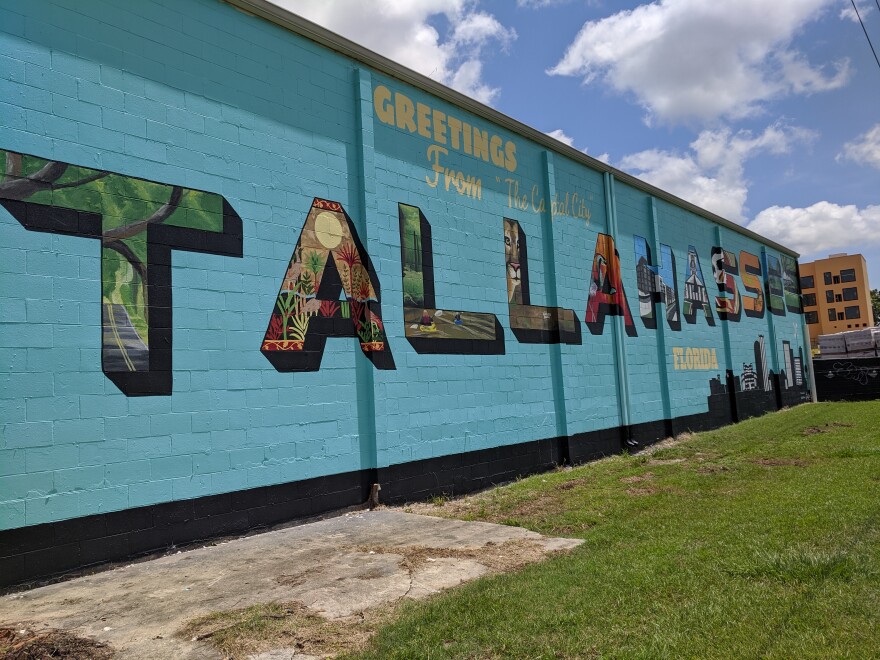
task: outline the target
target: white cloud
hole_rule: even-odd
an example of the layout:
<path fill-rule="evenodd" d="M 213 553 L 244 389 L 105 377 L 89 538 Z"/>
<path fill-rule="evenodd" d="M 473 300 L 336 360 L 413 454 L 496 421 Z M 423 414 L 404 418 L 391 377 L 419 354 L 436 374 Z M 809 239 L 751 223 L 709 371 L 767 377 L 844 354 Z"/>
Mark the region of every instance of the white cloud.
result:
<path fill-rule="evenodd" d="M 489 46 L 505 51 L 517 36 L 515 30 L 505 27 L 491 14 L 476 10 L 473 0 L 375 0 L 371 2 L 351 2 L 347 0 L 272 0 L 278 5 L 323 26 L 383 55 L 485 103 L 491 103 L 500 90 L 482 81 L 482 55 Z M 448 34 L 442 36 L 435 26 L 437 18 L 445 18 L 449 24 Z"/>
<path fill-rule="evenodd" d="M 845 250 L 857 253 L 874 246 L 880 246 L 880 205 L 868 206 L 862 209 L 854 205 L 840 205 L 826 201 L 822 201 L 805 208 L 798 208 L 774 206 L 761 211 L 747 227 L 752 230 L 799 252 L 808 260 L 835 251 Z"/>
<path fill-rule="evenodd" d="M 570 0 L 517 0 L 517 6 L 522 8 L 539 9 L 561 4 L 568 2 Z M 587 4 L 592 5 L 595 0 L 589 0 Z"/>
<path fill-rule="evenodd" d="M 569 146 L 578 149 L 574 144 L 574 138 L 566 134 L 563 129 L 555 129 L 555 130 L 547 132 L 545 134 Z M 604 154 L 600 156 L 596 158 L 602 161 L 608 163 L 608 154 Z M 584 148 L 579 150 L 585 154 L 588 154 L 588 148 Z"/>
<path fill-rule="evenodd" d="M 585 83 L 600 81 L 619 93 L 633 95 L 647 111 L 647 118 L 673 122 L 693 120 L 708 121 L 719 118 L 738 119 L 761 113 L 763 102 L 793 94 L 807 94 L 839 88 L 848 82 L 850 75 L 848 60 L 815 67 L 790 45 L 798 31 L 839 0 L 740 0 L 722 3 L 717 0 L 660 0 L 585 24 L 560 61 L 547 73 L 582 77 Z"/>
<path fill-rule="evenodd" d="M 690 145 L 689 152 L 683 153 L 652 149 L 625 156 L 617 166 L 658 187 L 730 220 L 743 224 L 748 187 L 744 172 L 744 163 L 762 152 L 777 155 L 788 152 L 793 144 L 812 140 L 815 136 L 812 132 L 780 123 L 768 126 L 759 136 L 744 130 L 734 133 L 728 128 L 702 131 Z"/>
<path fill-rule="evenodd" d="M 574 139 L 566 134 L 562 129 L 556 129 L 545 134 L 569 146 L 573 146 Z"/>
<path fill-rule="evenodd" d="M 863 21 L 867 14 L 872 11 L 872 7 L 861 2 L 857 2 L 855 3 L 858 9 L 858 14 L 854 10 L 851 3 L 847 0 L 845 6 L 840 10 L 839 18 L 849 20 L 855 23 L 859 23 L 859 16 L 860 14 Z"/>
<path fill-rule="evenodd" d="M 845 144 L 841 153 L 837 155 L 837 160 L 850 160 L 854 162 L 871 166 L 880 169 L 880 122 L 872 128 L 852 141 Z"/>

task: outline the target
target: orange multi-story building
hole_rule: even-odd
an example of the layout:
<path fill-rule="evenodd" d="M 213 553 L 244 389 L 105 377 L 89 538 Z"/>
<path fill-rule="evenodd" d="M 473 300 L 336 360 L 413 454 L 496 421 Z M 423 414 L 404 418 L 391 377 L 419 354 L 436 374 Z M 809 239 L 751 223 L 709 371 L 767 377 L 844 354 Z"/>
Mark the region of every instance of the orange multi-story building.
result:
<path fill-rule="evenodd" d="M 799 268 L 805 318 L 810 336 L 811 346 L 817 347 L 819 335 L 830 334 L 874 326 L 874 320 L 865 258 L 860 254 L 839 253 L 810 263 L 800 263 Z"/>

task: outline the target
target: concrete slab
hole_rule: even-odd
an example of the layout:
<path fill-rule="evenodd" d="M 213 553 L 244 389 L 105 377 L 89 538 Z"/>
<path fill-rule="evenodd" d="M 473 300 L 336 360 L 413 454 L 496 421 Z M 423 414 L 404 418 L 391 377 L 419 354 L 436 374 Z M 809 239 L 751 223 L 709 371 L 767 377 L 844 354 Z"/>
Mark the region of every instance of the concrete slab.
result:
<path fill-rule="evenodd" d="M 574 548 L 581 540 L 548 538 L 524 529 L 487 523 L 451 520 L 405 513 L 395 509 L 355 513 L 239 539 L 143 562 L 0 598 L 0 625 L 14 625 L 31 629 L 58 628 L 111 644 L 124 658 L 220 658 L 207 643 L 183 639 L 175 635 L 190 619 L 213 612 L 241 608 L 261 603 L 298 601 L 326 618 L 341 618 L 403 598 L 421 598 L 504 567 L 503 547 L 509 552 L 513 541 L 532 551 L 522 563 L 539 560 L 544 553 Z M 283 650 L 265 658 L 294 657 L 293 652 Z"/>

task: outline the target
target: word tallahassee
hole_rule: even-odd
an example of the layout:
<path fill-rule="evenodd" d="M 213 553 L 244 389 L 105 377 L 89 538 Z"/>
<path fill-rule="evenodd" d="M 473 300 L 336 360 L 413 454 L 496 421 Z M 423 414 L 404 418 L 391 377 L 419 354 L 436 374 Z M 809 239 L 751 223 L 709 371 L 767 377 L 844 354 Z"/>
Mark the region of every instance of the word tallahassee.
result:
<path fill-rule="evenodd" d="M 103 308 L 102 369 L 127 396 L 172 394 L 172 287 L 171 251 L 182 250 L 243 257 L 242 220 L 223 196 L 33 157 L 10 154 L 14 167 L 20 157 L 34 170 L 0 184 L 0 203 L 25 229 L 101 240 L 103 263 L 130 263 L 131 289 L 144 292 L 130 304 L 139 303 L 144 309 L 113 301 L 113 290 L 103 292 L 106 282 L 98 282 Z M 318 370 L 327 337 L 359 337 L 363 353 L 380 369 L 395 369 L 381 309 L 380 282 L 356 227 L 340 203 L 316 198 L 300 229 L 300 238 L 283 277 L 277 304 L 279 314 L 269 310 L 268 348 L 275 369 L 286 371 Z M 693 245 L 688 245 L 685 278 L 678 276 L 673 248 L 663 243 L 655 260 L 645 239 L 634 235 L 632 257 L 636 265 L 639 313 L 644 328 L 656 330 L 659 322 L 654 305 L 661 305 L 671 331 L 681 331 L 680 316 L 693 325 L 701 315 L 708 326 L 716 326 L 712 306 L 721 321 L 738 322 L 742 313 L 751 318 L 801 312 L 796 261 L 787 255 L 733 253 L 714 245 L 710 248 L 713 283 L 719 295 L 710 296 L 703 274 L 703 262 Z M 407 213 L 417 218 L 420 251 L 409 266 L 420 283 L 416 337 L 407 337 L 419 353 L 496 354 L 504 353 L 504 333 L 495 314 L 466 310 L 446 296 L 442 303 L 452 313 L 441 316 L 435 297 L 438 283 L 455 277 L 437 278 L 434 271 L 430 221 L 419 208 L 401 208 L 401 246 L 406 245 Z M 621 274 L 620 256 L 613 236 L 598 232 L 591 262 L 580 261 L 586 304 L 584 323 L 593 335 L 602 335 L 607 315 L 622 317 L 627 336 L 638 335 Z M 533 332 L 516 334 L 518 342 L 580 344 L 579 322 L 573 310 L 530 305 L 526 277 L 519 284 L 520 297 L 511 300 L 521 327 Z M 131 217 L 117 218 L 108 213 L 117 197 L 103 190 L 119 188 L 150 190 L 150 204 L 169 200 L 144 219 L 142 204 Z M 715 353 L 677 349 L 673 353 L 676 369 L 717 368 Z M 44 194 L 69 169 L 77 180 L 60 185 L 91 191 L 91 195 Z M 526 235 L 518 228 L 516 240 L 516 273 L 527 273 Z M 509 220 L 499 217 L 497 251 L 504 254 Z M 207 209 L 200 220 L 181 205 L 196 200 Z M 142 257 L 123 242 L 131 238 L 144 242 Z M 147 328 L 139 331 L 132 319 L 140 313 Z M 683 310 L 679 311 L 680 288 L 684 285 Z M 276 329 L 282 334 L 280 340 L 269 337 Z M 503 286 L 503 271 L 499 269 L 497 284 Z M 277 315 L 283 327 L 272 328 Z M 572 212 L 584 216 L 572 203 Z M 286 317 L 295 327 L 284 325 Z M 302 338 L 290 340 L 298 331 Z"/>

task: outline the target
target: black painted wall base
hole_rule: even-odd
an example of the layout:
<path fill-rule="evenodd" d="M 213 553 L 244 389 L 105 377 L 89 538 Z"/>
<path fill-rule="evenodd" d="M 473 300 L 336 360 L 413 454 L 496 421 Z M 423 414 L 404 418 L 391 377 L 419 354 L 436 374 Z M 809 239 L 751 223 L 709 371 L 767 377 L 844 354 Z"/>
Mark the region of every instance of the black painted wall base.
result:
<path fill-rule="evenodd" d="M 624 451 L 636 451 L 675 434 L 719 428 L 734 419 L 729 406 L 710 406 L 710 412 L 665 420 L 541 440 L 400 464 L 373 470 L 358 471 L 189 500 L 161 504 L 4 531 L 0 531 L 0 588 L 32 583 L 103 563 L 125 560 L 215 538 L 236 535 L 282 523 L 305 519 L 366 502 L 372 483 L 381 483 L 380 502 L 399 503 L 442 495 L 449 496 L 465 494 L 534 473 L 548 471 L 561 464 L 578 464 Z"/>
<path fill-rule="evenodd" d="M 128 559 L 210 539 L 241 534 L 251 530 L 318 515 L 364 502 L 375 477 L 374 470 L 333 475 L 295 482 L 143 507 L 9 530 L 0 531 L 0 588 L 42 580 L 53 576 L 103 563 Z"/>
<path fill-rule="evenodd" d="M 867 401 L 880 399 L 880 358 L 815 359 L 813 362 L 817 397 L 819 401 Z"/>

